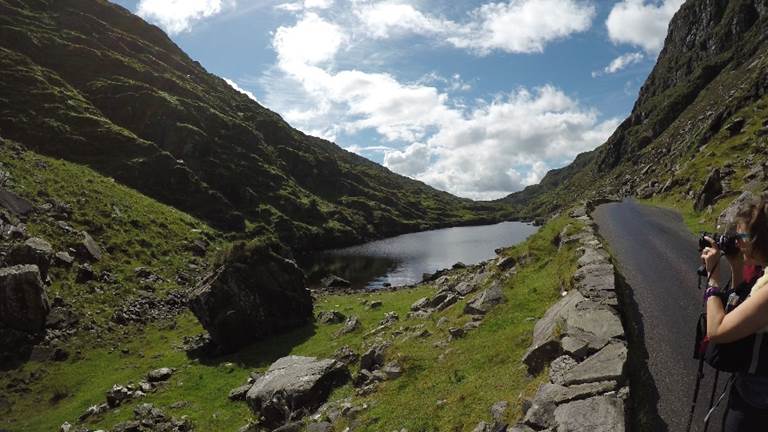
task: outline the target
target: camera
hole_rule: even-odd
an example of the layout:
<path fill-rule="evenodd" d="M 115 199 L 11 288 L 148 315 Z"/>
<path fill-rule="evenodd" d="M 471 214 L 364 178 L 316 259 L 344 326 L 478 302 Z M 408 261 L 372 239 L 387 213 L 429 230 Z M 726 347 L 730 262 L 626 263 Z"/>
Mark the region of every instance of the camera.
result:
<path fill-rule="evenodd" d="M 724 255 L 728 256 L 737 254 L 739 251 L 736 241 L 736 236 L 722 234 L 702 232 L 699 239 L 699 251 L 702 251 L 706 247 L 710 247 L 711 245 L 709 241 L 705 237 L 713 239 L 718 248 Z"/>

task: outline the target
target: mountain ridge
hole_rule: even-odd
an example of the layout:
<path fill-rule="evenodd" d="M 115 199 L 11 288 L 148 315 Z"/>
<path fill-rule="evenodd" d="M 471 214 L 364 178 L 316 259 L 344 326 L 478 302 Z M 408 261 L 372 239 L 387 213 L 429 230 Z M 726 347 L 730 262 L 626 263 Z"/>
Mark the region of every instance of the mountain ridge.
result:
<path fill-rule="evenodd" d="M 87 165 L 154 198 L 202 218 L 223 229 L 254 237 L 271 236 L 296 249 L 315 249 L 343 245 L 407 232 L 447 226 L 496 222 L 512 217 L 504 203 L 475 202 L 454 196 L 398 174 L 327 141 L 304 134 L 290 127 L 280 116 L 242 94 L 192 60 L 158 28 L 148 24 L 125 9 L 106 1 L 40 0 L 25 2 L 5 0 L 0 1 L 0 42 L 3 82 L 0 87 L 0 134 L 44 154 Z"/>
<path fill-rule="evenodd" d="M 686 195 L 702 186 L 708 171 L 685 164 L 691 159 L 708 169 L 726 162 L 707 161 L 698 153 L 710 143 L 717 148 L 725 141 L 721 131 L 742 108 L 758 103 L 767 92 L 766 33 L 768 26 L 768 4 L 758 0 L 705 0 L 685 2 L 670 22 L 665 44 L 651 73 L 643 85 L 630 114 L 605 143 L 590 152 L 582 153 L 568 166 L 548 172 L 539 184 L 509 195 L 500 200 L 512 204 L 517 214 L 524 218 L 543 218 L 565 207 L 575 199 L 634 196 L 645 198 L 677 192 Z"/>

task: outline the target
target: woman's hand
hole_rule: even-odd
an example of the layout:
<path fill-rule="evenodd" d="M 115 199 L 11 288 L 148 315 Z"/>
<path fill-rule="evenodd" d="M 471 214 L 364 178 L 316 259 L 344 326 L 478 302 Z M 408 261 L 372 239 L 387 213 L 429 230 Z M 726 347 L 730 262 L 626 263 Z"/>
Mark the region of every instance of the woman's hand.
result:
<path fill-rule="evenodd" d="M 719 262 L 721 255 L 721 253 L 715 241 L 709 237 L 704 237 L 710 243 L 711 247 L 706 247 L 702 250 L 701 257 L 708 275 L 709 282 L 715 282 L 715 284 L 719 283 L 719 274 L 714 272 Z"/>

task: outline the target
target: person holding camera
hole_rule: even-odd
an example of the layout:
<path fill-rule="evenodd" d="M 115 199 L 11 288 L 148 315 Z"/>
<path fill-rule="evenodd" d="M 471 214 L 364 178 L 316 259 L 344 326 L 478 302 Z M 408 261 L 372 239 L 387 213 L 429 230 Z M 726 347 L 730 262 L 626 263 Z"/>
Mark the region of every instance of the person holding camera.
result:
<path fill-rule="evenodd" d="M 762 199 L 739 212 L 736 219 L 735 247 L 733 251 L 723 251 L 724 246 L 706 236 L 710 246 L 703 249 L 701 255 L 707 274 L 708 285 L 704 296 L 706 304 L 706 336 L 710 344 L 727 345 L 755 335 L 756 342 L 747 351 L 745 362 L 749 365 L 746 371 L 737 371 L 732 385 L 724 421 L 724 431 L 744 432 L 768 430 L 768 375 L 763 374 L 764 366 L 758 367 L 757 362 L 768 363 L 768 358 L 760 358 L 762 344 L 768 342 L 768 334 L 763 342 L 762 333 L 768 333 L 768 274 L 745 281 L 744 268 L 751 266 L 765 267 L 768 263 L 768 201 Z M 722 287 L 718 266 L 723 254 L 731 269 L 731 286 L 736 290 L 746 290 L 747 297 L 737 304 L 732 304 L 732 297 L 727 297 Z"/>

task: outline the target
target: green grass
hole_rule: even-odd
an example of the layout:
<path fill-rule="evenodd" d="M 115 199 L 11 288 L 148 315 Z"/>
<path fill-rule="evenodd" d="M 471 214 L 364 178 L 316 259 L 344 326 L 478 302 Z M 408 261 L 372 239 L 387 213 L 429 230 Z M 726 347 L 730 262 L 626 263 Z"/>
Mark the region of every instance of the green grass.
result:
<path fill-rule="evenodd" d="M 188 265 L 203 266 L 205 261 L 191 254 L 189 246 L 193 240 L 211 241 L 210 250 L 215 250 L 223 244 L 220 234 L 200 221 L 171 207 L 159 203 L 96 173 L 82 166 L 42 156 L 26 151 L 16 154 L 9 144 L 0 148 L 1 167 L 11 175 L 11 189 L 38 205 L 53 201 L 67 204 L 72 208 L 71 216 L 63 221 L 76 231 L 71 233 L 65 232 L 49 215 L 38 212 L 27 221 L 27 228 L 30 235 L 42 237 L 51 243 L 56 251 L 65 251 L 83 241 L 79 231 L 88 231 L 100 245 L 104 253 L 103 259 L 93 265 L 95 272 L 108 271 L 115 276 L 116 282 L 112 284 L 89 283 L 80 285 L 74 282 L 76 270 L 64 268 L 54 268 L 51 273 L 53 283 L 49 290 L 49 297 L 60 296 L 82 313 L 89 313 L 96 324 L 105 324 L 114 308 L 135 294 L 141 285 L 133 273 L 136 267 L 144 265 L 167 280 L 154 286 L 157 296 L 178 287 L 175 281 L 177 275 L 182 272 L 194 275 Z"/>
<path fill-rule="evenodd" d="M 521 400 L 536 390 L 544 375 L 528 378 L 520 360 L 529 343 L 531 332 L 536 319 L 558 298 L 561 287 L 569 285 L 576 254 L 569 248 L 557 251 L 551 240 L 570 221 L 562 216 L 545 226 L 525 243 L 504 252 L 530 261 L 503 285 L 509 301 L 489 313 L 480 328 L 444 347 L 435 347 L 435 342 L 447 340 L 447 328 L 461 325 L 469 319 L 462 315 L 463 301 L 427 319 L 406 318 L 410 305 L 420 298 L 434 294 L 435 288 L 429 284 L 399 291 L 325 296 L 319 298 L 314 311 L 335 310 L 360 317 L 362 330 L 337 338 L 333 336 L 341 325 L 311 325 L 253 345 L 235 354 L 203 362 L 189 358 L 178 348 L 184 336 L 199 334 L 203 330 L 188 311 L 171 322 L 154 323 L 142 329 L 134 326 L 117 329 L 107 343 L 95 344 L 85 335 L 70 342 L 81 351 L 65 362 L 29 362 L 20 369 L 0 377 L 2 388 L 15 377 L 32 375 L 43 377 L 32 382 L 27 393 L 10 395 L 13 410 L 0 420 L 0 426 L 16 431 L 54 430 L 65 421 L 73 422 L 89 406 L 104 401 L 106 391 L 114 384 L 136 383 L 150 370 L 160 367 L 174 367 L 178 369 L 168 384 L 157 392 L 86 422 L 89 428 L 108 428 L 131 417 L 133 407 L 139 402 L 150 402 L 176 417 L 188 415 L 200 431 L 235 430 L 253 418 L 245 403 L 226 400 L 229 390 L 244 383 L 250 371 L 266 369 L 274 360 L 289 354 L 328 357 L 345 344 L 360 352 L 376 338 L 392 340 L 387 356 L 388 360 L 397 359 L 406 371 L 399 379 L 382 384 L 376 392 L 365 398 L 355 397 L 351 383 L 337 390 L 330 397 L 336 399 L 352 396 L 356 404 L 368 403 L 369 407 L 359 418 L 359 430 L 390 430 L 404 427 L 412 431 L 470 430 L 479 420 L 488 420 L 490 406 L 501 399 L 512 402 L 510 421 L 517 417 Z M 375 336 L 366 336 L 390 310 L 398 313 L 401 321 Z M 408 331 L 422 325 L 433 334 L 425 339 L 406 338 Z M 371 311 L 363 302 L 379 299 L 384 305 Z M 448 318 L 449 326 L 437 329 L 436 322 L 442 315 Z M 187 401 L 186 406 L 174 410 L 168 406 L 177 401 Z M 406 333 L 396 336 L 392 333 L 402 330 Z"/>

